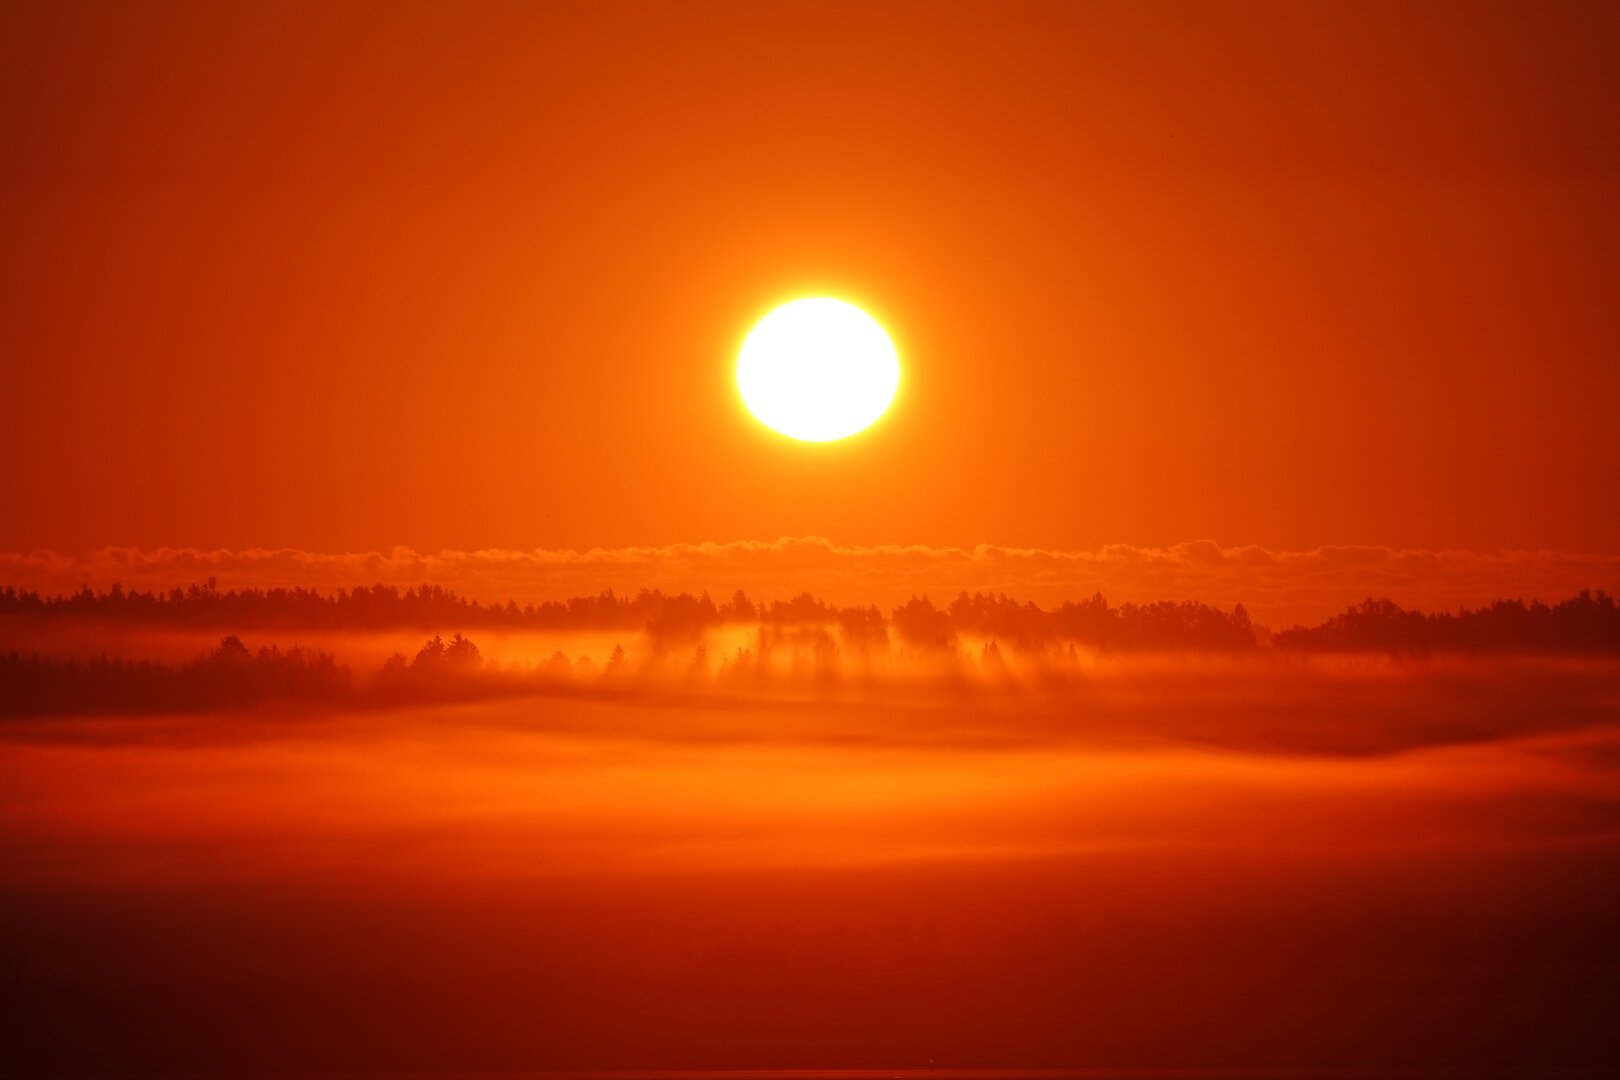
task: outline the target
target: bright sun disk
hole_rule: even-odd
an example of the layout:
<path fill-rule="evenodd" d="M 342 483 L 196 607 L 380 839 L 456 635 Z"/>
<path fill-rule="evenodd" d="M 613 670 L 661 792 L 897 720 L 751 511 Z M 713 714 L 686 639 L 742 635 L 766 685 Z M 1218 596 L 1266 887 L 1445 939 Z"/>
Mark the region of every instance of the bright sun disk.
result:
<path fill-rule="evenodd" d="M 852 304 L 829 298 L 798 299 L 775 309 L 756 325 L 743 343 L 737 366 L 737 382 L 744 402 L 755 417 L 774 430 L 800 440 L 821 442 L 844 438 L 869 426 L 888 408 L 898 390 L 899 358 L 887 334 L 875 320 Z"/>

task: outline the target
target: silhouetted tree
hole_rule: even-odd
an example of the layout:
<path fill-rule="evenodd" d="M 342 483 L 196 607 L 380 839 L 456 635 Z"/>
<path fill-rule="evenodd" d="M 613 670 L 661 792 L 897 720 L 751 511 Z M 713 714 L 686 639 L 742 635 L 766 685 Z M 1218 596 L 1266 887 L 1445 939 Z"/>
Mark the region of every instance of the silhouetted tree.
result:
<path fill-rule="evenodd" d="M 744 592 L 740 589 L 735 592 L 729 601 L 719 609 L 723 621 L 730 622 L 754 622 L 758 616 L 757 609 Z"/>
<path fill-rule="evenodd" d="M 956 636 L 948 614 L 939 610 L 928 598 L 912 597 L 908 602 L 895 609 L 891 617 L 892 624 L 903 641 L 913 646 L 929 650 L 953 648 Z"/>

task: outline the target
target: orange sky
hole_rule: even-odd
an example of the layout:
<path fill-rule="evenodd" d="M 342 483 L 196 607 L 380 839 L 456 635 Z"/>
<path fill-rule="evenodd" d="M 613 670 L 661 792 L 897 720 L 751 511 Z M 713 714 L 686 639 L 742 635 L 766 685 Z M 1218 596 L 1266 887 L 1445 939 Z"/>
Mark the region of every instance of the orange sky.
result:
<path fill-rule="evenodd" d="M 846 544 L 1166 545 L 1201 539 L 1302 550 L 1325 544 L 1620 551 L 1614 418 L 1620 282 L 1620 14 L 1610 5 L 884 5 L 756 5 L 38 5 L 0 15 L 0 548 L 82 551 L 109 544 L 349 549 L 614 546 L 820 534 Z M 877 428 L 844 444 L 810 448 L 769 434 L 742 414 L 729 378 L 740 336 L 774 301 L 822 292 L 858 301 L 888 326 L 906 364 L 901 399 Z"/>

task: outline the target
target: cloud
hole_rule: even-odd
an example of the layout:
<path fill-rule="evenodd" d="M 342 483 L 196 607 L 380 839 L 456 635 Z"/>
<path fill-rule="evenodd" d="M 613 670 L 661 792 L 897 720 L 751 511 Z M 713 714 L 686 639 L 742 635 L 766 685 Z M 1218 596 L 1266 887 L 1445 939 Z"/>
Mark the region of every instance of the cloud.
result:
<path fill-rule="evenodd" d="M 1557 598 L 1587 587 L 1614 589 L 1620 584 L 1620 555 L 1514 550 L 1487 552 L 1334 545 L 1303 551 L 1277 551 L 1257 546 L 1223 547 L 1207 539 L 1158 548 L 1122 545 L 1071 551 L 984 545 L 965 548 L 916 545 L 851 546 L 812 536 L 775 540 L 571 550 L 543 549 L 420 552 L 403 546 L 384 551 L 328 553 L 288 549 L 103 548 L 80 556 L 47 551 L 0 554 L 0 581 L 50 592 L 122 582 L 126 588 L 166 588 L 216 577 L 221 587 L 300 585 L 328 589 L 365 583 L 440 584 L 481 600 L 534 600 L 641 587 L 725 593 L 740 587 L 756 597 L 784 597 L 806 589 L 834 603 L 893 605 L 913 595 L 950 596 L 961 590 L 1000 592 L 1044 605 L 1101 591 L 1113 602 L 1194 599 L 1226 607 L 1242 601 L 1259 620 L 1276 626 L 1320 618 L 1368 596 L 1388 597 L 1408 606 L 1430 609 L 1475 605 L 1506 596 Z"/>

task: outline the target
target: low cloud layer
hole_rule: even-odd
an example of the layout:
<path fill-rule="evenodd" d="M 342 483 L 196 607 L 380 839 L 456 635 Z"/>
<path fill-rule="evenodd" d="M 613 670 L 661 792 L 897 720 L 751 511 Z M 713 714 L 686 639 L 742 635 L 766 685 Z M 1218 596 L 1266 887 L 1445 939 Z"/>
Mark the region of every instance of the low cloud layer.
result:
<path fill-rule="evenodd" d="M 1209 540 L 1156 548 L 1119 545 L 1072 551 L 980 545 L 970 548 L 911 545 L 845 546 L 817 536 L 775 540 L 573 550 L 381 551 L 330 553 L 285 549 L 104 548 L 80 556 L 54 552 L 0 553 L 0 582 L 54 592 L 122 583 L 127 589 L 165 588 L 215 578 L 222 587 L 306 586 L 327 589 L 372 583 L 444 585 L 476 599 L 534 601 L 612 589 L 710 590 L 721 595 L 739 587 L 758 597 L 783 597 L 806 589 L 834 603 L 893 605 L 917 594 L 945 598 L 963 590 L 1000 592 L 1044 605 L 1101 591 L 1115 602 L 1194 599 L 1226 607 L 1242 601 L 1259 620 L 1276 626 L 1323 617 L 1371 595 L 1429 610 L 1481 604 L 1500 597 L 1558 598 L 1587 587 L 1614 590 L 1620 583 L 1620 556 L 1534 551 L 1417 550 L 1369 546 L 1326 546 L 1307 551 L 1276 551 L 1257 546 L 1223 547 Z"/>

